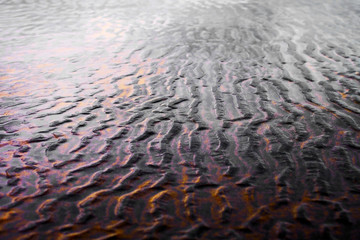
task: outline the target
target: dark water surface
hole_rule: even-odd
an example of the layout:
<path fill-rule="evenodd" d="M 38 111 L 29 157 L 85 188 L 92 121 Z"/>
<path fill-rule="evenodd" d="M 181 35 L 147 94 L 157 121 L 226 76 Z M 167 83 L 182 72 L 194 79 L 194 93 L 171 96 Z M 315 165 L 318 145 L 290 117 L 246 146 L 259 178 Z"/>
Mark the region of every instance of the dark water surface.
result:
<path fill-rule="evenodd" d="M 298 1 L 280 0 L 184 0 L 80 1 L 21 0 L 0 2 L 0 239 L 356 239 L 360 237 L 360 4 L 358 0 L 302 0 Z"/>

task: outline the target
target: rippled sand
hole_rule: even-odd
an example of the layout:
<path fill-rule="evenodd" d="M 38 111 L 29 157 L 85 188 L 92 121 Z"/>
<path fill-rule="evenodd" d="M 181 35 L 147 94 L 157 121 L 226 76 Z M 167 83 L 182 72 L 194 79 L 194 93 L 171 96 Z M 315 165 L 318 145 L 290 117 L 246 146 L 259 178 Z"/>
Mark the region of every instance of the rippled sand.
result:
<path fill-rule="evenodd" d="M 322 239 L 360 239 L 360 3 L 356 0 L 328 1 L 254 0 L 208 0 L 56 1 L 0 1 L 0 239 Z"/>

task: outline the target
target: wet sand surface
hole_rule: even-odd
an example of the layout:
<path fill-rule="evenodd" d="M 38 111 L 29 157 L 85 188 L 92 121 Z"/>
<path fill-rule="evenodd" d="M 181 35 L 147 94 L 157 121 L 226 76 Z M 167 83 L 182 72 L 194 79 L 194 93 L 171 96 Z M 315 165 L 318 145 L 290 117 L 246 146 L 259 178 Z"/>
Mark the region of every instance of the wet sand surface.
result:
<path fill-rule="evenodd" d="M 299 1 L 221 0 L 89 1 L 0 1 L 0 239 L 359 239 L 360 229 L 360 5 L 356 0 Z"/>

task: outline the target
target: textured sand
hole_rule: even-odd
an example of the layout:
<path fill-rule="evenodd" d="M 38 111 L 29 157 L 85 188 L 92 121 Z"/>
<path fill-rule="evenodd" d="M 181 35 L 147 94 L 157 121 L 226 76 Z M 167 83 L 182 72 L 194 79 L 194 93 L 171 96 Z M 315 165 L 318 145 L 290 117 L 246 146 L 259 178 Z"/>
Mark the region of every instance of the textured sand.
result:
<path fill-rule="evenodd" d="M 308 239 L 360 239 L 360 4 L 357 0 L 243 1 L 188 0 L 76 1 L 0 1 L 0 239 Z"/>

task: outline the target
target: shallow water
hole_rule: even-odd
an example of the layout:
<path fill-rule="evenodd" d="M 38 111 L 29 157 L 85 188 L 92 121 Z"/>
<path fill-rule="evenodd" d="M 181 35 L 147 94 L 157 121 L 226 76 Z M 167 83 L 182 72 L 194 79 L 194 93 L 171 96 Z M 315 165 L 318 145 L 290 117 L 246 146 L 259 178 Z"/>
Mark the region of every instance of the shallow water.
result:
<path fill-rule="evenodd" d="M 300 1 L 223 0 L 87 1 L 0 1 L 0 239 L 298 239 L 357 239 L 360 235 L 360 30 L 360 4 L 356 0 Z"/>

